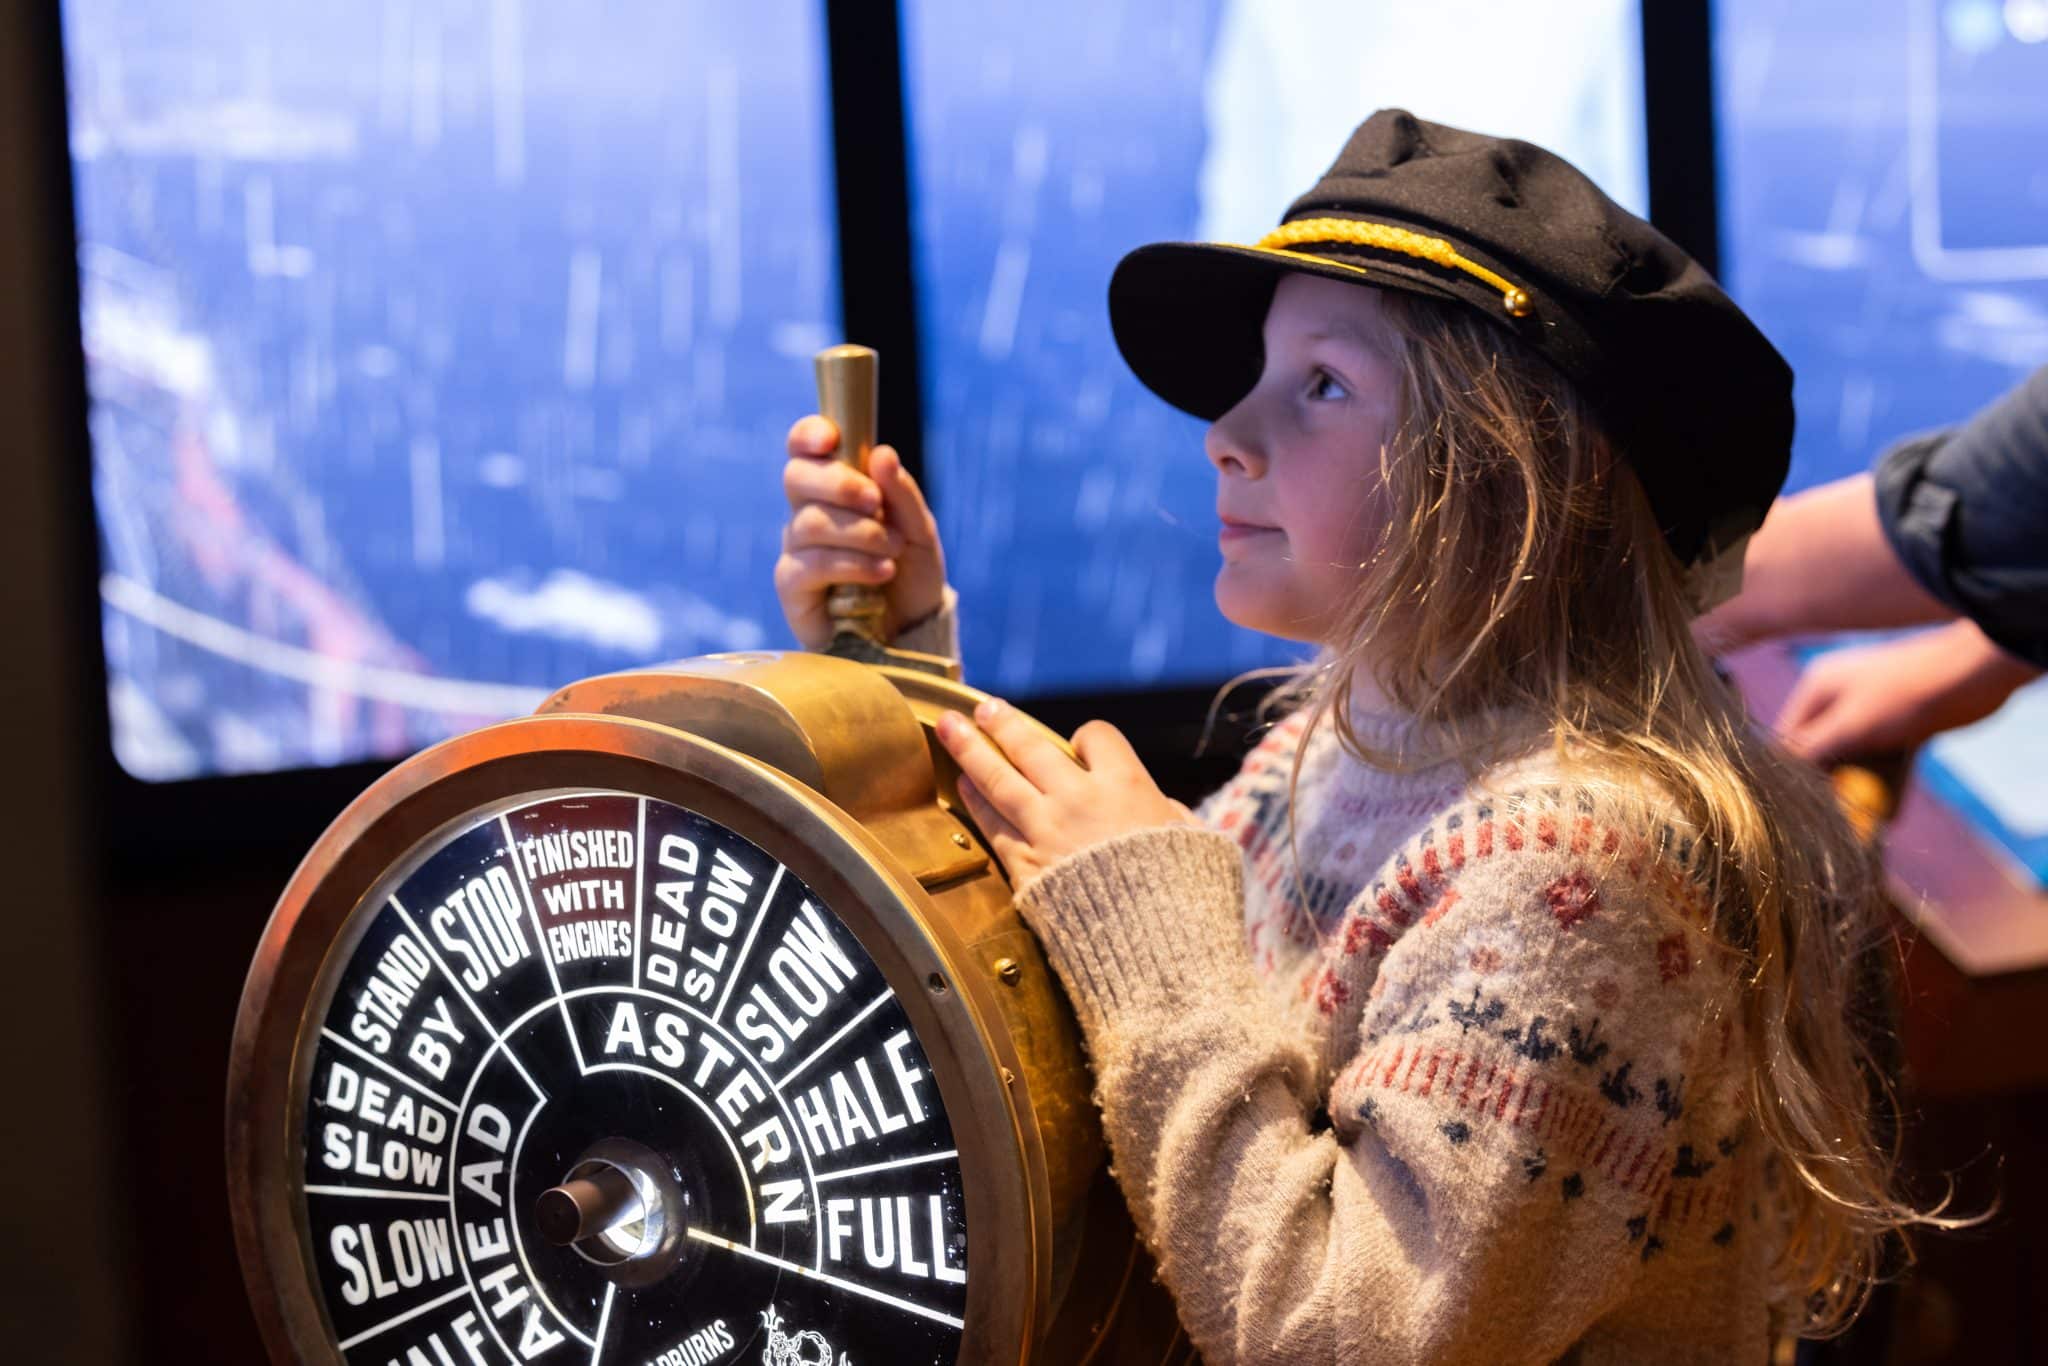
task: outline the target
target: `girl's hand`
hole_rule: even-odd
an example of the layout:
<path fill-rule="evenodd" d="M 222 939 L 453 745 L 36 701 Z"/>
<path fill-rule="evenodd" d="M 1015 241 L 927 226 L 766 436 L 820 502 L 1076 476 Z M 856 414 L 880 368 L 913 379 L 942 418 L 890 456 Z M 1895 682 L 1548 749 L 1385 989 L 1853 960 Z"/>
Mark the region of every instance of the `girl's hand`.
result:
<path fill-rule="evenodd" d="M 773 571 L 775 588 L 792 631 L 805 649 L 821 649 L 831 641 L 832 627 L 825 605 L 828 589 L 839 584 L 882 584 L 888 609 L 884 624 L 886 638 L 937 610 L 943 602 L 945 570 L 935 517 L 891 446 L 874 446 L 866 475 L 833 459 L 840 435 L 829 419 L 813 414 L 798 421 L 788 433 L 784 486 L 793 514 L 782 530 L 782 552 Z"/>
<path fill-rule="evenodd" d="M 961 768 L 960 794 L 970 813 L 1019 889 L 1062 858 L 1092 844 L 1123 833 L 1190 822 L 1188 808 L 1163 795 L 1122 733 L 1104 721 L 1091 721 L 1076 731 L 1072 743 L 1084 766 L 1077 764 L 1023 715 L 997 699 L 987 699 L 976 710 L 974 724 L 953 712 L 940 716 L 939 737 Z"/>

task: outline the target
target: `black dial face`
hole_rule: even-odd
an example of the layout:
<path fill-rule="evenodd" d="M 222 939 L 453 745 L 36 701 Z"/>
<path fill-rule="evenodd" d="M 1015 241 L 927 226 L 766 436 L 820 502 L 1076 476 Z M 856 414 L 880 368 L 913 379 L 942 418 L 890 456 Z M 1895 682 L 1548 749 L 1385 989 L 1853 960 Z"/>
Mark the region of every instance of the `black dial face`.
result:
<path fill-rule="evenodd" d="M 830 908 L 758 846 L 700 815 L 658 800 L 610 792 L 559 795 L 491 811 L 434 838 L 383 888 L 308 1029 L 303 1177 L 310 1256 L 334 1336 L 348 1362 L 432 1366 L 541 1361 L 653 1366 L 872 1366 L 955 1361 L 966 1303 L 967 1235 L 960 1160 L 925 1052 L 878 968 Z"/>

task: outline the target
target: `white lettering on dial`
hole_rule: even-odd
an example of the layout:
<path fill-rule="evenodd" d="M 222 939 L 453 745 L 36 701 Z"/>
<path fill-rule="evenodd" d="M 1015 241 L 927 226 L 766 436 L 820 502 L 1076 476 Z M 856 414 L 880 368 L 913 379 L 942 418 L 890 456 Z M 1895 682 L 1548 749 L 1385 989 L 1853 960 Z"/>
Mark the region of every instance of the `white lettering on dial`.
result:
<path fill-rule="evenodd" d="M 806 899 L 766 961 L 766 981 L 755 981 L 733 1018 L 736 1031 L 759 1046 L 758 1057 L 765 1063 L 775 1063 L 845 991 L 856 975 L 855 965 L 830 932 L 820 912 Z"/>
<path fill-rule="evenodd" d="M 937 1194 L 920 1201 L 909 1195 L 890 1197 L 836 1197 L 826 1200 L 823 1217 L 827 1259 L 836 1262 L 850 1261 L 857 1249 L 861 1262 L 870 1268 L 953 1284 L 965 1283 L 965 1267 L 957 1264 L 956 1235 L 949 1234 L 944 1217 L 944 1202 Z"/>
<path fill-rule="evenodd" d="M 446 1219 L 396 1219 L 379 1228 L 369 1223 L 338 1224 L 329 1231 L 329 1251 L 343 1274 L 341 1293 L 346 1303 L 357 1306 L 455 1274 L 455 1264 Z"/>

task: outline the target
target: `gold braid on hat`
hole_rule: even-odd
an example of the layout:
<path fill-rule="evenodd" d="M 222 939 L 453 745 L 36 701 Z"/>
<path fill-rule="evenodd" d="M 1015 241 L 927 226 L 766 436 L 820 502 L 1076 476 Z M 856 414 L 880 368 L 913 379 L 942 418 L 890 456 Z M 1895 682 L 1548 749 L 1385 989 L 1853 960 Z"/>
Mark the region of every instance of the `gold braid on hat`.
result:
<path fill-rule="evenodd" d="M 1467 274 L 1501 291 L 1504 310 L 1512 317 L 1528 316 L 1532 306 L 1529 294 L 1500 275 L 1459 253 L 1449 242 L 1389 224 L 1342 218 L 1315 218 L 1286 223 L 1261 237 L 1252 249 L 1368 273 L 1365 268 L 1291 249 L 1308 244 L 1331 243 L 1367 246 L 1400 253 Z"/>

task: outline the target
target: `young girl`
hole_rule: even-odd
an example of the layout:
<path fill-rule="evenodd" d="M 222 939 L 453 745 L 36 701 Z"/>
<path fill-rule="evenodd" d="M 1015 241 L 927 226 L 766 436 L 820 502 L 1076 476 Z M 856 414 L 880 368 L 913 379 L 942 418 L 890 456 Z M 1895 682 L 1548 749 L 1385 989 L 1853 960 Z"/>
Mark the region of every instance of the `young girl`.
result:
<path fill-rule="evenodd" d="M 1851 1015 L 1851 973 L 1873 925 L 1866 865 L 1820 783 L 1761 744 L 1687 632 L 1784 477 L 1790 437 L 1790 370 L 1694 262 L 1549 152 L 1381 111 L 1261 244 L 1149 246 L 1125 258 L 1110 289 L 1117 339 L 1141 380 L 1206 419 L 1222 528 L 1216 602 L 1232 622 L 1323 648 L 1285 694 L 1298 705 L 1193 815 L 1158 791 L 1122 735 L 1097 721 L 1074 736 L 1078 767 L 996 701 L 944 731 L 972 815 L 1004 862 L 1086 1031 L 1117 1179 L 1207 1362 L 1763 1362 L 1778 1331 L 1837 1326 L 1861 1303 L 1886 1232 L 1916 1217 L 1891 1194 Z M 824 643 L 824 588 L 839 581 L 885 584 L 902 645 L 951 652 L 953 610 L 931 512 L 890 449 L 876 450 L 868 479 L 830 461 L 831 424 L 809 417 L 792 429 L 785 485 L 793 507 L 776 584 L 800 640 Z"/>

